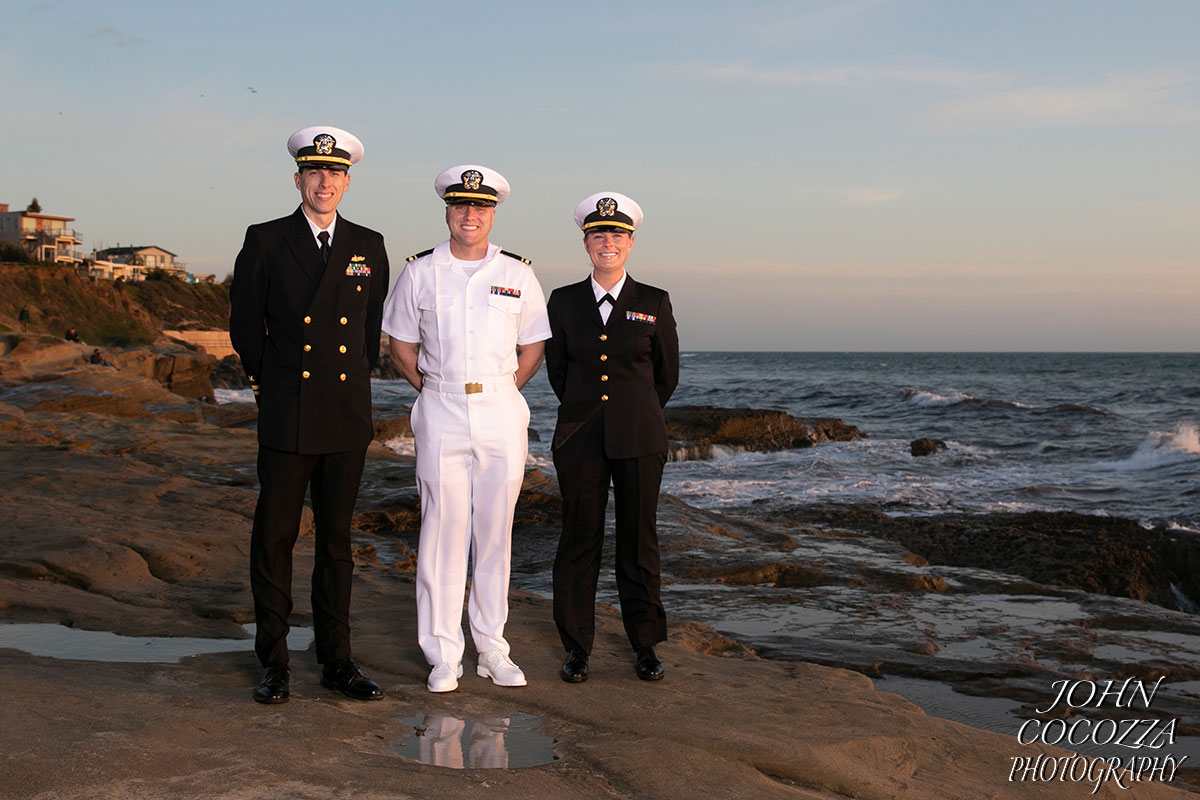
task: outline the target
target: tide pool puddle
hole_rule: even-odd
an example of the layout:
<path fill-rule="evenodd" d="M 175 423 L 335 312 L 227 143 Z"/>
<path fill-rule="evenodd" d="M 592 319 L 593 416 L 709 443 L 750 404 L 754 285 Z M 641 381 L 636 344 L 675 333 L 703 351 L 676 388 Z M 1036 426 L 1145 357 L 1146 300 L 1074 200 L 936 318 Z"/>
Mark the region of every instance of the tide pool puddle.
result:
<path fill-rule="evenodd" d="M 559 760 L 554 751 L 556 740 L 536 731 L 543 721 L 540 717 L 523 713 L 516 713 L 507 716 L 468 720 L 453 717 L 429 715 L 402 717 L 401 724 L 412 728 L 412 733 L 395 746 L 396 754 L 406 759 L 430 765 L 455 769 L 518 769 L 548 763 Z"/>
<path fill-rule="evenodd" d="M 124 636 L 105 631 L 91 631 L 50 623 L 0 623 L 0 649 L 17 649 L 32 655 L 60 659 L 136 663 L 176 663 L 190 656 L 215 653 L 253 651 L 255 624 L 242 625 L 250 637 L 243 639 L 224 639 L 189 637 L 142 637 Z M 295 651 L 305 650 L 314 639 L 312 628 L 292 627 L 288 637 L 289 648 Z"/>

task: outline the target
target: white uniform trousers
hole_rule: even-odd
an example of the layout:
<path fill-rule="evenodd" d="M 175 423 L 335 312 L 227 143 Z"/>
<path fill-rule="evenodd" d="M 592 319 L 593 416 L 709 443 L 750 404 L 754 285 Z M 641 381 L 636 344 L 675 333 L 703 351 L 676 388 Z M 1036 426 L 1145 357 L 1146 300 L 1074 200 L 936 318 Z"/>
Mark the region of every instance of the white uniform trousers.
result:
<path fill-rule="evenodd" d="M 468 394 L 424 388 L 413 405 L 411 419 L 416 449 L 416 478 L 422 513 L 416 582 L 419 644 L 429 664 L 461 662 L 465 644 L 461 621 L 469 553 L 473 558 L 472 587 L 468 606 L 470 626 L 476 650 L 510 652 L 502 633 L 507 619 L 513 513 L 523 479 L 528 443 L 529 407 L 511 379 L 506 385 L 489 382 L 482 393 Z"/>

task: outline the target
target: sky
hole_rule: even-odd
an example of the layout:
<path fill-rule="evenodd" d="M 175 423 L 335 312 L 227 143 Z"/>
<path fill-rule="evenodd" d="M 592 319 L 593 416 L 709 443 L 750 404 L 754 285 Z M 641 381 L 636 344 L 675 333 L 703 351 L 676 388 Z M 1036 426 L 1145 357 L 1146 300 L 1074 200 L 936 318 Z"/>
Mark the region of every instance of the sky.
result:
<path fill-rule="evenodd" d="M 597 191 L 621 191 L 646 211 L 627 269 L 634 278 L 670 291 L 684 350 L 989 350 L 1200 351 L 1200 47 L 1200 4 L 1193 2 L 874 0 L 762 2 L 664 2 L 612 5 L 554 2 L 106 2 L 8 2 L 0 32 L 0 202 L 20 210 L 36 195 L 46 213 L 73 216 L 85 250 L 120 244 L 164 246 L 197 273 L 229 273 L 247 225 L 289 214 L 299 202 L 285 141 L 294 130 L 320 123 L 356 133 L 366 148 L 339 210 L 348 218 L 384 233 L 395 278 L 407 257 L 448 237 L 433 177 L 452 164 L 483 163 L 507 176 L 513 193 L 498 210 L 491 241 L 531 259 L 545 291 L 585 278 L 590 268 L 572 214 L 579 200 Z"/>

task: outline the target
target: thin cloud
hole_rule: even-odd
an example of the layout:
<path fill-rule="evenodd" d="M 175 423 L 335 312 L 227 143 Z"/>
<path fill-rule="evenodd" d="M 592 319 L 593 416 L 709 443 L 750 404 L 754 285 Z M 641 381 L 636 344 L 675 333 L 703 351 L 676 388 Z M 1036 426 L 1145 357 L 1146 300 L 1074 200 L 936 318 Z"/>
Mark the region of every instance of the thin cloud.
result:
<path fill-rule="evenodd" d="M 753 24 L 752 29 L 761 39 L 770 41 L 807 39 L 826 35 L 832 30 L 854 23 L 883 6 L 890 4 L 891 0 L 838 0 L 812 9 L 798 12 L 793 11 L 795 2 L 785 2 L 769 8 Z"/>
<path fill-rule="evenodd" d="M 902 84 L 960 90 L 995 86 L 1003 79 L 998 74 L 922 68 L 860 66 L 813 68 L 764 68 L 742 63 L 731 63 L 719 65 L 684 64 L 665 68 L 665 72 L 676 77 L 697 78 L 729 83 L 768 86 L 816 86 L 870 89 L 890 85 Z"/>
<path fill-rule="evenodd" d="M 1073 125 L 1078 124 L 1195 122 L 1200 120 L 1200 106 L 1196 103 L 1200 79 L 1191 75 L 1173 73 L 1136 76 L 1114 77 L 1100 83 L 1073 85 L 1042 84 L 989 92 L 947 103 L 933 112 L 933 117 L 938 121 L 971 124 L 1028 124 Z"/>
<path fill-rule="evenodd" d="M 109 25 L 98 29 L 91 34 L 90 39 L 110 43 L 118 47 L 128 47 L 137 45 L 143 43 L 145 40 L 139 37 L 127 35 Z"/>
<path fill-rule="evenodd" d="M 900 197 L 900 192 L 893 189 L 861 187 L 859 188 L 850 188 L 842 190 L 841 195 L 844 200 L 853 205 L 868 207 L 890 202 Z"/>

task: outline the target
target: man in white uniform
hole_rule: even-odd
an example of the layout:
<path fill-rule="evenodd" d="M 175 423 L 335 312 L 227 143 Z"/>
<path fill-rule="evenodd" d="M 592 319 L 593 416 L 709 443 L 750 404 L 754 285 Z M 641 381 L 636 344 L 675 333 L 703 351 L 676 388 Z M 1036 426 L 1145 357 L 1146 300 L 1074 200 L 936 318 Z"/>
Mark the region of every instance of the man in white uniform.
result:
<path fill-rule="evenodd" d="M 450 240 L 410 258 L 387 304 L 382 327 L 389 334 L 392 362 L 419 393 L 410 414 L 416 447 L 416 476 L 422 511 L 417 573 L 418 638 L 431 670 L 427 684 L 431 692 L 454 691 L 462 674 L 464 644 L 461 619 L 469 552 L 474 562 L 469 606 L 470 628 L 478 656 L 477 674 L 503 686 L 524 686 L 526 677 L 510 658 L 503 630 L 507 619 L 512 521 L 526 463 L 529 409 L 519 390 L 539 368 L 550 330 L 543 293 L 528 260 L 488 243 L 496 206 L 509 196 L 509 183 L 499 174 L 483 165 L 460 165 L 442 172 L 435 181 L 435 191 L 445 201 Z"/>

